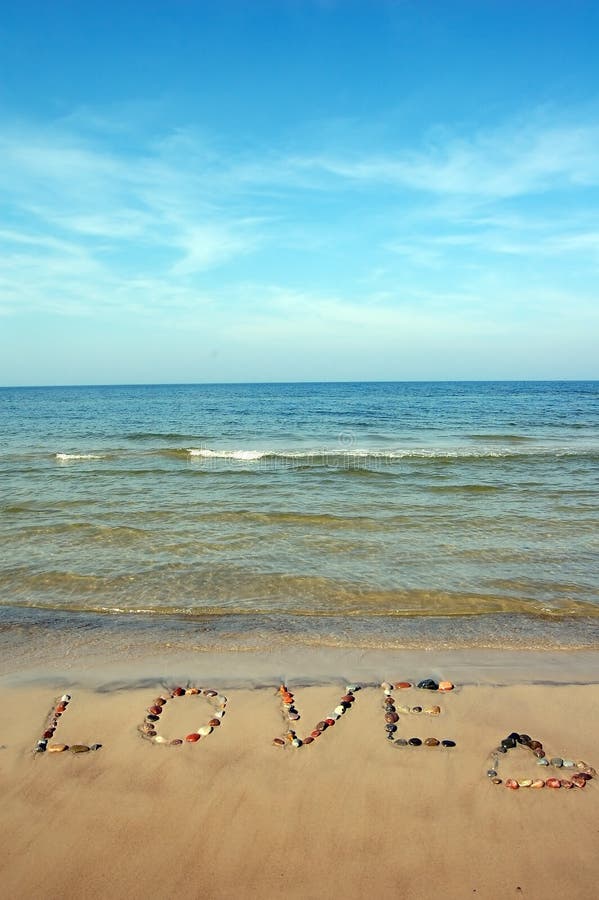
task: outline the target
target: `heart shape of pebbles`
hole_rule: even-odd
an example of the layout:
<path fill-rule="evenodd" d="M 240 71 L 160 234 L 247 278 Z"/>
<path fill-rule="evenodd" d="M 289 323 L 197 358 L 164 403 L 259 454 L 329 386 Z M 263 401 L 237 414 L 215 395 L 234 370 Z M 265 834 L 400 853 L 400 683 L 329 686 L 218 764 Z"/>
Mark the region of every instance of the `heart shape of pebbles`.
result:
<path fill-rule="evenodd" d="M 545 750 L 541 742 L 532 738 L 528 734 L 513 732 L 501 740 L 499 746 L 493 751 L 491 767 L 487 771 L 487 776 L 494 785 L 503 785 L 513 791 L 523 788 L 542 789 L 542 788 L 571 790 L 575 788 L 584 789 L 589 781 L 597 775 L 595 769 L 582 760 L 566 759 L 559 757 L 547 757 Z M 540 778 L 528 778 L 522 779 L 508 778 L 503 781 L 499 776 L 499 769 L 500 759 L 510 751 L 520 747 L 531 752 L 535 758 L 537 764 L 542 770 L 551 769 L 557 770 L 561 776 L 574 769 L 575 771 L 569 778 L 557 777 L 557 773 L 546 779 Z"/>
<path fill-rule="evenodd" d="M 172 746 L 180 746 L 184 743 L 198 743 L 200 739 L 209 735 L 215 728 L 219 727 L 224 716 L 228 698 L 214 690 L 195 687 L 185 688 L 178 686 L 169 691 L 167 697 L 163 696 L 157 697 L 148 708 L 144 721 L 137 729 L 145 739 L 150 740 L 154 743 Z M 207 699 L 213 707 L 214 711 L 212 716 L 207 723 L 202 725 L 182 738 L 168 738 L 158 734 L 158 724 L 167 702 L 186 696 L 201 696 Z"/>

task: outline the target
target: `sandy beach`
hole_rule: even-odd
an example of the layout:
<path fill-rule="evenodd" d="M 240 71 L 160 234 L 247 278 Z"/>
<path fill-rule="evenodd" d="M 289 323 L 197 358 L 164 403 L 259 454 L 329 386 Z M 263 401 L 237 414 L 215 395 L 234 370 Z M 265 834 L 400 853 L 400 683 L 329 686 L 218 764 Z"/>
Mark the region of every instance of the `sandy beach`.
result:
<path fill-rule="evenodd" d="M 393 690 L 396 707 L 440 706 L 441 714 L 401 713 L 394 737 L 452 739 L 456 747 L 400 747 L 385 739 L 384 694 L 376 680 L 365 682 L 344 714 L 309 746 L 276 748 L 272 739 L 287 731 L 277 681 L 264 661 L 254 684 L 225 678 L 225 666 L 203 658 L 194 665 L 199 677 L 181 679 L 190 662 L 171 659 L 172 677 L 152 678 L 138 670 L 90 668 L 84 674 L 57 663 L 44 677 L 39 670 L 3 675 L 0 686 L 3 718 L 1 761 L 5 849 L 0 867 L 4 896 L 19 898 L 127 898 L 187 896 L 217 898 L 328 898 L 596 897 L 597 779 L 583 789 L 505 789 L 505 779 L 570 778 L 576 769 L 541 768 L 530 750 L 518 745 L 499 758 L 498 775 L 504 783 L 495 786 L 486 774 L 499 741 L 515 730 L 542 742 L 548 756 L 596 765 L 599 734 L 597 663 L 591 655 L 565 654 L 540 667 L 536 657 L 501 654 L 467 667 L 467 655 L 445 654 L 441 676 L 456 682 L 455 691 L 443 695 L 414 688 Z M 143 738 L 138 729 L 154 699 L 163 695 L 168 701 L 156 726 L 163 737 L 183 739 L 213 717 L 216 703 L 202 695 L 168 699 L 177 684 L 213 689 L 228 699 L 222 724 L 198 742 L 162 746 Z M 301 718 L 294 726 L 303 738 L 337 706 L 347 687 L 344 679 L 320 672 L 317 683 L 288 682 Z M 395 655 L 395 659 L 361 655 L 354 660 L 358 675 L 379 668 L 381 681 L 415 680 L 435 674 L 430 654 Z M 71 698 L 51 742 L 103 745 L 95 753 L 33 753 L 56 700 L 68 690 Z M 342 671 L 346 674 L 352 662 L 346 655 Z M 252 660 L 242 663 L 249 674 Z"/>

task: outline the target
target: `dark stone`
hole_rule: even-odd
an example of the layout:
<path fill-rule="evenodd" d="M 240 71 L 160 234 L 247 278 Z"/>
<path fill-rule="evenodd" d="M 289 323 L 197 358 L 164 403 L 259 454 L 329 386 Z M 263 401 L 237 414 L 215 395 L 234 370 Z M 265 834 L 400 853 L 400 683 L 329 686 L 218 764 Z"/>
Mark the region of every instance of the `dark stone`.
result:
<path fill-rule="evenodd" d="M 538 748 L 533 751 L 535 756 L 540 759 L 545 758 L 546 754 L 543 748 Z"/>
<path fill-rule="evenodd" d="M 530 745 L 530 743 L 532 739 L 529 735 L 524 734 L 520 734 L 519 736 L 518 734 L 517 740 L 520 744 L 525 745 Z"/>
<path fill-rule="evenodd" d="M 90 750 L 95 751 L 101 749 L 102 745 L 98 743 L 97 743 L 90 745 Z"/>
<path fill-rule="evenodd" d="M 386 724 L 385 726 L 385 730 L 391 734 L 397 731 L 397 726 L 393 724 Z"/>
<path fill-rule="evenodd" d="M 159 720 L 159 716 L 158 716 L 154 714 L 149 714 L 146 716 L 146 720 L 151 722 L 155 722 Z"/>
<path fill-rule="evenodd" d="M 418 706 L 416 706 L 412 708 L 411 712 L 414 713 L 421 713 L 422 711 L 422 707 Z"/>
<path fill-rule="evenodd" d="M 520 736 L 519 733 L 513 732 L 508 735 L 508 738 L 512 739 L 517 742 L 518 742 Z"/>
<path fill-rule="evenodd" d="M 394 741 L 394 746 L 403 747 L 407 746 L 408 745 L 408 741 L 407 740 L 402 738 L 399 738 Z"/>
<path fill-rule="evenodd" d="M 424 745 L 430 747 L 435 747 L 439 746 L 439 740 L 435 738 L 431 737 L 426 739 L 425 738 Z"/>
<path fill-rule="evenodd" d="M 502 745 L 496 748 L 496 752 L 503 754 L 506 754 L 507 752 L 507 748 Z"/>
<path fill-rule="evenodd" d="M 438 683 L 431 679 L 424 679 L 417 684 L 417 688 L 435 691 L 438 690 Z"/>
<path fill-rule="evenodd" d="M 415 737 L 408 739 L 408 744 L 411 746 L 421 746 L 423 741 L 419 738 Z"/>
<path fill-rule="evenodd" d="M 542 749 L 542 743 L 536 740 L 530 740 L 529 745 L 530 749 L 534 751 L 538 749 Z"/>
<path fill-rule="evenodd" d="M 506 750 L 509 749 L 515 748 L 516 742 L 515 738 L 510 735 L 506 738 L 501 741 L 501 744 Z"/>
<path fill-rule="evenodd" d="M 385 714 L 385 721 L 388 723 L 395 723 L 399 721 L 399 717 L 397 713 L 393 712 L 389 712 Z"/>
<path fill-rule="evenodd" d="M 497 772 L 495 769 L 491 769 L 487 770 L 487 776 L 491 778 L 496 777 L 498 773 Z"/>
<path fill-rule="evenodd" d="M 441 745 L 448 748 L 452 748 L 456 746 L 456 742 L 452 740 L 445 739 L 441 741 Z"/>

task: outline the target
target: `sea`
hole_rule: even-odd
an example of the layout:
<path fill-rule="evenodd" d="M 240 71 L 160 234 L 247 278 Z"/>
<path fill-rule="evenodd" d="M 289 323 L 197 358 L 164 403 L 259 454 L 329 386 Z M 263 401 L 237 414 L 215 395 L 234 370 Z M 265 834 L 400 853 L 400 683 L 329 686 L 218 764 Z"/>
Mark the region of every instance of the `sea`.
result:
<path fill-rule="evenodd" d="M 275 647 L 596 649 L 599 642 L 599 382 L 510 382 L 215 384 L 1 388 L 0 401 L 0 632 L 5 647 L 31 645 L 49 634 L 72 635 L 73 642 L 111 639 L 125 654 L 143 634 L 162 647 L 269 652 Z"/>

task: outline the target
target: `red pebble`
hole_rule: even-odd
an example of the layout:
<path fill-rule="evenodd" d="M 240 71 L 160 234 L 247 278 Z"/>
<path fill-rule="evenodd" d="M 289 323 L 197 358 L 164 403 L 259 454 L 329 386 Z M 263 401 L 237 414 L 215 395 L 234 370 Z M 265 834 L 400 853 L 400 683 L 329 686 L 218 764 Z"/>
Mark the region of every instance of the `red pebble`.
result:
<path fill-rule="evenodd" d="M 560 779 L 553 777 L 552 777 L 546 780 L 546 786 L 552 788 L 557 789 L 561 788 L 561 784 Z"/>
<path fill-rule="evenodd" d="M 154 705 L 150 707 L 149 706 L 148 710 L 151 714 L 155 715 L 160 716 L 162 712 L 162 706 Z"/>
<path fill-rule="evenodd" d="M 172 696 L 182 696 L 185 694 L 185 690 L 181 687 L 180 688 L 179 686 L 174 688 L 172 692 Z"/>
<path fill-rule="evenodd" d="M 561 779 L 563 780 L 560 780 L 561 787 L 570 790 L 568 789 L 573 789 L 575 785 L 571 782 L 565 779 Z"/>
<path fill-rule="evenodd" d="M 213 719 L 209 720 L 208 725 L 212 727 L 216 727 L 220 726 L 221 722 L 221 720 L 217 718 L 211 718 Z"/>
<path fill-rule="evenodd" d="M 311 744 L 314 740 L 315 739 L 311 736 L 308 736 L 310 737 L 306 737 L 303 741 L 303 744 L 306 745 Z"/>
<path fill-rule="evenodd" d="M 62 703 L 56 706 L 55 711 L 58 714 L 64 712 L 66 709 L 66 704 Z"/>
<path fill-rule="evenodd" d="M 316 738 L 320 736 L 321 732 L 316 729 L 311 732 L 311 736 L 312 738 Z"/>
<path fill-rule="evenodd" d="M 355 698 L 352 694 L 347 694 L 342 697 L 341 700 L 342 703 L 350 704 L 354 702 Z"/>
<path fill-rule="evenodd" d="M 185 741 L 190 742 L 195 742 L 199 741 L 201 736 L 199 734 L 195 733 L 191 733 L 186 736 Z"/>
<path fill-rule="evenodd" d="M 517 781 L 513 779 L 507 779 L 505 782 L 505 786 L 510 789 L 515 790 L 519 789 L 519 785 Z"/>
<path fill-rule="evenodd" d="M 413 687 L 411 686 L 413 685 L 409 682 L 405 681 L 403 682 L 399 682 L 395 684 L 395 688 L 398 689 L 405 689 Z"/>
<path fill-rule="evenodd" d="M 335 725 L 335 719 L 331 718 L 328 718 L 324 720 L 329 727 Z"/>

